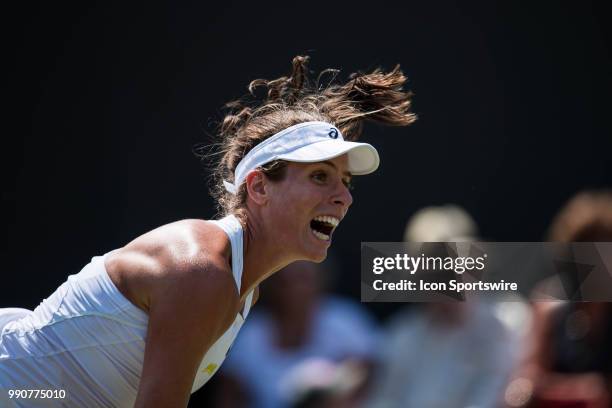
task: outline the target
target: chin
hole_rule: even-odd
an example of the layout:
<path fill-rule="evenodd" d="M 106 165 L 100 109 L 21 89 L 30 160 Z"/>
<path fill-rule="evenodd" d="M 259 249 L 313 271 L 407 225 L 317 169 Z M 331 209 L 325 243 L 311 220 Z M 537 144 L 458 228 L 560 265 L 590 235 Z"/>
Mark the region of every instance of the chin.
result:
<path fill-rule="evenodd" d="M 305 260 L 316 263 L 320 263 L 324 261 L 327 257 L 327 250 L 323 251 L 325 252 L 320 253 L 310 254 L 310 256 Z"/>

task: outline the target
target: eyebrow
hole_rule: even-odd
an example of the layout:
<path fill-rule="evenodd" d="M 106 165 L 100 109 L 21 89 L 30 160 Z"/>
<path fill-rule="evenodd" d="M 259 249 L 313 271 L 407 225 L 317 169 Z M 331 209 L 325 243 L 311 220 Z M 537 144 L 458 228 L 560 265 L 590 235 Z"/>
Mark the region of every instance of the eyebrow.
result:
<path fill-rule="evenodd" d="M 325 160 L 327 161 L 323 161 L 320 163 L 324 163 L 329 165 L 335 169 L 338 170 L 337 166 L 333 163 L 329 161 Z M 349 172 L 347 171 L 342 174 L 344 175 L 352 178 L 352 174 Z"/>

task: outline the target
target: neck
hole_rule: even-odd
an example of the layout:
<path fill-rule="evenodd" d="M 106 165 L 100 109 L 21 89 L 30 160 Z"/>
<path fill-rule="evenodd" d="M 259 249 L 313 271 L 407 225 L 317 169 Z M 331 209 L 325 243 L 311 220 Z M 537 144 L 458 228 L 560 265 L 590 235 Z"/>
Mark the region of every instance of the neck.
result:
<path fill-rule="evenodd" d="M 244 252 L 243 271 L 242 281 L 240 295 L 242 301 L 247 294 L 267 278 L 295 260 L 287 253 L 278 248 L 282 248 L 282 244 L 275 241 L 272 233 L 266 229 L 270 225 L 263 222 L 259 214 L 252 211 L 247 208 L 247 226 L 243 225 L 243 237 L 244 241 L 243 248 Z"/>

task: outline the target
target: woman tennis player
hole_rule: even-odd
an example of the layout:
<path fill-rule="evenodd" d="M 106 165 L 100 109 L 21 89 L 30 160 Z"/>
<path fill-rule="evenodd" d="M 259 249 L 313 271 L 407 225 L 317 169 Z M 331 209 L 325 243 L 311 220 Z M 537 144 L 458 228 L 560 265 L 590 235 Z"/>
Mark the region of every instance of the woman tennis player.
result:
<path fill-rule="evenodd" d="M 416 119 L 410 111 L 410 93 L 402 89 L 406 79 L 398 66 L 388 73 L 378 69 L 368 74 L 353 74 L 345 84 L 330 83 L 323 89 L 308 80 L 307 57 L 294 57 L 291 75 L 273 80 L 253 80 L 249 91 L 264 86 L 268 95 L 260 106 L 238 101 L 228 104 L 229 112 L 219 127 L 221 143 L 213 193 L 225 218 L 217 220 L 182 220 L 153 229 L 123 247 L 92 259 L 79 273 L 72 275 L 32 312 L 24 309 L 0 309 L 0 406 L 47 406 L 59 403 L 65 406 L 92 407 L 186 407 L 190 394 L 200 388 L 216 372 L 255 301 L 258 285 L 272 274 L 295 260 L 323 261 L 331 242 L 333 231 L 344 218 L 353 200 L 349 188 L 351 176 L 372 173 L 379 165 L 378 152 L 369 144 L 356 142 L 363 120 L 398 126 L 408 125 Z M 47 390 L 44 398 L 21 392 L 15 390 Z"/>

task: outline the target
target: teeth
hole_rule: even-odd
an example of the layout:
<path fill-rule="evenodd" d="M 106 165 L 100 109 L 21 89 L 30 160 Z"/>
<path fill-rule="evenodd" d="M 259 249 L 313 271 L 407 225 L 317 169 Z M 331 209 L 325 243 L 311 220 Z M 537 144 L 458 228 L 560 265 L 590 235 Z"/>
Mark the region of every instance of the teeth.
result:
<path fill-rule="evenodd" d="M 329 241 L 330 240 L 330 236 L 327 235 L 315 230 L 311 229 L 311 230 L 316 237 L 320 239 L 325 241 Z"/>
<path fill-rule="evenodd" d="M 339 219 L 336 218 L 331 216 L 318 216 L 313 219 L 317 221 L 325 222 L 335 227 L 339 224 Z"/>

